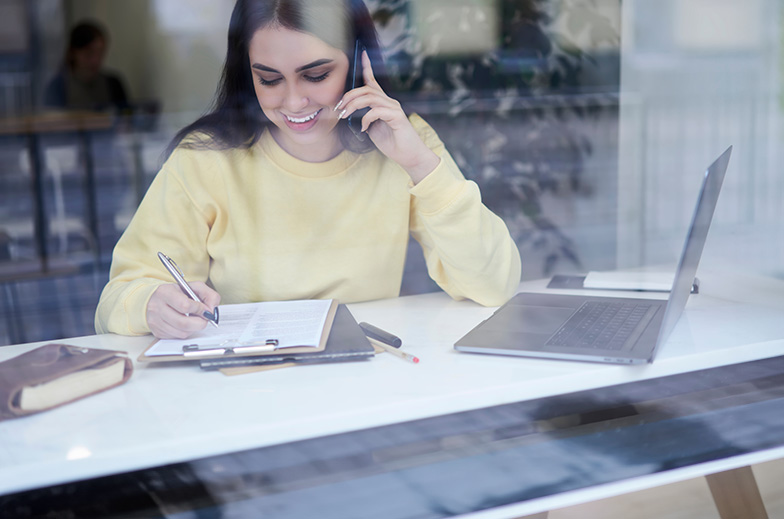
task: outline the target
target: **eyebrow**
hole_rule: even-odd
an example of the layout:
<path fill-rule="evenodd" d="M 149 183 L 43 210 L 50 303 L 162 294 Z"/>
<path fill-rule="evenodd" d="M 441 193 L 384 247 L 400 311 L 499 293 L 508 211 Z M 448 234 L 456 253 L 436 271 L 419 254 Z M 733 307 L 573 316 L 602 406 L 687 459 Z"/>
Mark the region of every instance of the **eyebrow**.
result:
<path fill-rule="evenodd" d="M 320 59 L 307 64 L 297 68 L 295 71 L 297 73 L 326 64 L 330 63 L 334 60 L 328 59 Z M 275 73 L 281 73 L 277 70 L 255 62 L 252 66 L 253 69 Z"/>

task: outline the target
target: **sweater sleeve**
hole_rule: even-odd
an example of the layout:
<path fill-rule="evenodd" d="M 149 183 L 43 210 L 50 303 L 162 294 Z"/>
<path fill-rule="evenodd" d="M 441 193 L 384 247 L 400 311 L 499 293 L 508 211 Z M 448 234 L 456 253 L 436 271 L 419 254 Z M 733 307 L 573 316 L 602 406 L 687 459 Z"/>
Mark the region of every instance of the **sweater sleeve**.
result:
<path fill-rule="evenodd" d="M 441 159 L 437 168 L 409 191 L 412 196 L 410 221 L 412 235 L 422 246 L 429 275 L 442 289 L 455 299 L 469 298 L 485 306 L 497 306 L 503 304 L 515 293 L 521 278 L 521 261 L 518 249 L 503 220 L 483 205 L 477 183 L 466 180 L 453 159 L 432 128 L 418 116 L 412 115 L 410 120 L 424 141 Z"/>
<path fill-rule="evenodd" d="M 182 155 L 195 152 L 176 150 L 156 176 L 129 225 L 114 248 L 109 281 L 103 290 L 96 310 L 95 325 L 97 333 L 116 333 L 126 335 L 140 335 L 150 333 L 146 318 L 146 309 L 149 299 L 160 284 L 173 282 L 171 277 L 158 259 L 157 252 L 161 251 L 173 258 L 189 280 L 207 281 L 209 273 L 209 257 L 206 244 L 212 218 L 209 212 L 197 206 L 192 195 L 184 185 L 180 169 L 189 169 Z"/>

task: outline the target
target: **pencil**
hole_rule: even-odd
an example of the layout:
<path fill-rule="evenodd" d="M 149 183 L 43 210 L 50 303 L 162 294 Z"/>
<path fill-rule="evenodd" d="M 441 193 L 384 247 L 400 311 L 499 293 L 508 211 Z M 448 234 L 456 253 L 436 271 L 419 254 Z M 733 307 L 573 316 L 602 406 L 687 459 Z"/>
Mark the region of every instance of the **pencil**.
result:
<path fill-rule="evenodd" d="M 372 338 L 368 337 L 368 339 L 373 345 L 377 346 L 390 353 L 410 362 L 415 363 L 419 363 L 419 358 L 413 355 L 404 352 L 396 348 L 379 341 Z"/>

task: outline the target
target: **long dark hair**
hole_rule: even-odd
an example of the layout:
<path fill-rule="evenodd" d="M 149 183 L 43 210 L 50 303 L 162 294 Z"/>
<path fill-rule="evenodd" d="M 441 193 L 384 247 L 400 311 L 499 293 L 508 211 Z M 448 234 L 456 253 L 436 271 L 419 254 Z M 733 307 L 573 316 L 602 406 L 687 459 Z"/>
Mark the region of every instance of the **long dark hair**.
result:
<path fill-rule="evenodd" d="M 329 44 L 345 51 L 349 59 L 349 76 L 354 64 L 354 47 L 356 40 L 366 48 L 378 83 L 386 90 L 386 79 L 377 32 L 370 13 L 362 0 L 237 0 L 230 19 L 227 55 L 213 105 L 209 112 L 177 133 L 167 148 L 166 157 L 178 146 L 194 149 L 216 149 L 249 148 L 257 142 L 266 127 L 272 124 L 262 112 L 255 93 L 248 55 L 249 42 L 257 30 L 271 25 L 277 25 L 289 29 L 313 34 Z M 348 128 L 345 119 L 338 122 L 339 135 L 344 148 L 361 153 L 375 149 L 370 139 L 359 141 Z M 350 89 L 350 77 L 346 78 L 346 90 Z M 329 27 L 338 23 L 343 27 Z"/>

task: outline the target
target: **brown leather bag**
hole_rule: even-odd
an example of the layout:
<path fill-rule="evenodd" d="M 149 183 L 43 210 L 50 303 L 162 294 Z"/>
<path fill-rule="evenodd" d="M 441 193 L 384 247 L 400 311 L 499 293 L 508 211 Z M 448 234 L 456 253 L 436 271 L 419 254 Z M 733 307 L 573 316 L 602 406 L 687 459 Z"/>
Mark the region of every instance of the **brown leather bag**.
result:
<path fill-rule="evenodd" d="M 130 378 L 134 367 L 125 352 L 81 347 L 71 345 L 51 343 L 37 348 L 0 363 L 0 421 L 35 413 L 57 407 L 122 384 Z"/>

